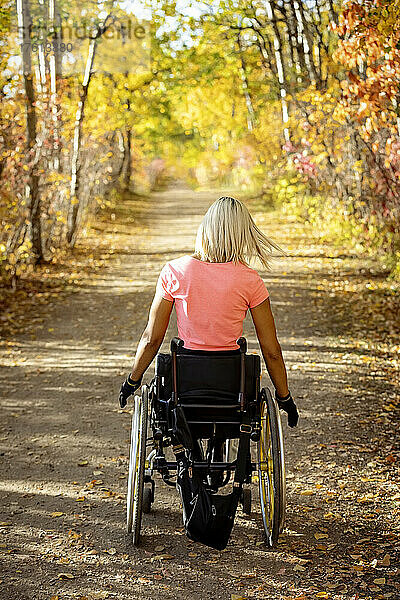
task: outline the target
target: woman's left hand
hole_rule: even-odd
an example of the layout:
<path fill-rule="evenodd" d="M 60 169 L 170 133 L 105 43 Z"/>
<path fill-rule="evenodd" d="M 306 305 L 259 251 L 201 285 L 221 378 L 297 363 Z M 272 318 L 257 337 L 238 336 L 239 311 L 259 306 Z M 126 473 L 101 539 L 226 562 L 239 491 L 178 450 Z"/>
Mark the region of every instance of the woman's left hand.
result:
<path fill-rule="evenodd" d="M 277 393 L 275 393 L 275 398 L 278 404 L 279 408 L 287 413 L 288 417 L 288 424 L 291 428 L 297 426 L 299 418 L 297 407 L 289 391 L 288 396 L 283 399 L 279 397 Z"/>

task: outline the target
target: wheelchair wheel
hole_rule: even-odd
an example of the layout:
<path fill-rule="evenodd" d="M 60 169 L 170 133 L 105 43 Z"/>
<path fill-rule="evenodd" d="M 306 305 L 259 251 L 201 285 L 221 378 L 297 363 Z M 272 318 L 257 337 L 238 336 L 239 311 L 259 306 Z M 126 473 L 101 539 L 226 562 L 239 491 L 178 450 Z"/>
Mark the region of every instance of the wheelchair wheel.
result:
<path fill-rule="evenodd" d="M 283 530 L 285 511 L 285 497 L 286 499 L 283 437 L 278 406 L 267 388 L 262 396 L 261 411 L 261 436 L 258 445 L 258 470 L 260 501 L 265 534 L 268 545 L 272 547 L 276 544 L 279 534 Z"/>
<path fill-rule="evenodd" d="M 130 452 L 128 482 L 127 505 L 127 532 L 132 534 L 132 540 L 134 545 L 138 545 L 139 541 L 143 504 L 143 497 L 144 477 L 146 454 L 146 446 L 148 411 L 148 387 L 144 385 L 141 391 L 141 396 L 134 396 L 134 408 L 132 416 L 132 422 Z"/>

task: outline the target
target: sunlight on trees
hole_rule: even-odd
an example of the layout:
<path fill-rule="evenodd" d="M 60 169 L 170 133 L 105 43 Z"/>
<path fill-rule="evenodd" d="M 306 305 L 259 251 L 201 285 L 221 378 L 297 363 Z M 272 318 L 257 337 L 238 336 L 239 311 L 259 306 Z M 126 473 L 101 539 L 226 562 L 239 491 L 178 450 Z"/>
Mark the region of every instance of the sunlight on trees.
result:
<path fill-rule="evenodd" d="M 400 116 L 399 109 L 400 48 L 399 1 L 335 2 L 331 0 L 248 2 L 229 0 L 210 5 L 148 1 L 147 8 L 152 20 L 139 22 L 129 13 L 130 5 L 113 0 L 88 5 L 62 0 L 20 0 L 15 4 L 8 0 L 0 16 L 2 127 L 0 163 L 1 277 L 13 285 L 39 262 L 53 260 L 58 253 L 74 246 L 90 217 L 122 189 L 148 192 L 165 176 L 184 179 L 195 187 L 205 185 L 238 187 L 281 203 L 334 239 L 384 257 L 386 266 L 399 277 L 400 246 L 399 241 Z"/>

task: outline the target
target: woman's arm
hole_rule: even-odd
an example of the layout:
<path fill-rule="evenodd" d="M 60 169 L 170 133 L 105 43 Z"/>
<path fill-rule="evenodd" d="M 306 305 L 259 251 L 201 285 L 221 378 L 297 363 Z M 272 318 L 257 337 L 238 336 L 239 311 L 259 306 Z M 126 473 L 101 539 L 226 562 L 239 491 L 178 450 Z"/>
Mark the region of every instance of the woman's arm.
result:
<path fill-rule="evenodd" d="M 138 381 L 146 370 L 157 353 L 161 345 L 168 327 L 170 316 L 173 306 L 173 302 L 164 299 L 160 294 L 156 293 L 153 300 L 149 313 L 148 322 L 139 342 L 131 374 L 131 380 Z"/>
<path fill-rule="evenodd" d="M 250 310 L 263 356 L 267 367 L 268 372 L 279 396 L 283 398 L 287 396 L 289 392 L 288 388 L 287 375 L 280 344 L 277 338 L 276 329 L 269 298 Z"/>

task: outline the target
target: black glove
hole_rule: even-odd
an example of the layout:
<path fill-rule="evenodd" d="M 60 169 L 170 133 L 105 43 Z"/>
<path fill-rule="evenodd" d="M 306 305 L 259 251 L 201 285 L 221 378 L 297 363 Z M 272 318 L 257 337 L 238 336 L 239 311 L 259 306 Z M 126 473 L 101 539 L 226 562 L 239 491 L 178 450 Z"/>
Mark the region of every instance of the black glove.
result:
<path fill-rule="evenodd" d="M 278 404 L 279 408 L 287 413 L 288 417 L 288 425 L 291 427 L 295 427 L 298 422 L 299 416 L 296 405 L 291 395 L 290 390 L 288 395 L 283 398 L 279 397 L 275 390 L 275 398 Z"/>
<path fill-rule="evenodd" d="M 140 386 L 142 380 L 141 376 L 139 380 L 135 381 L 131 379 L 130 374 L 123 383 L 120 390 L 119 397 L 119 403 L 122 410 L 126 406 L 128 397 L 134 393 Z"/>

